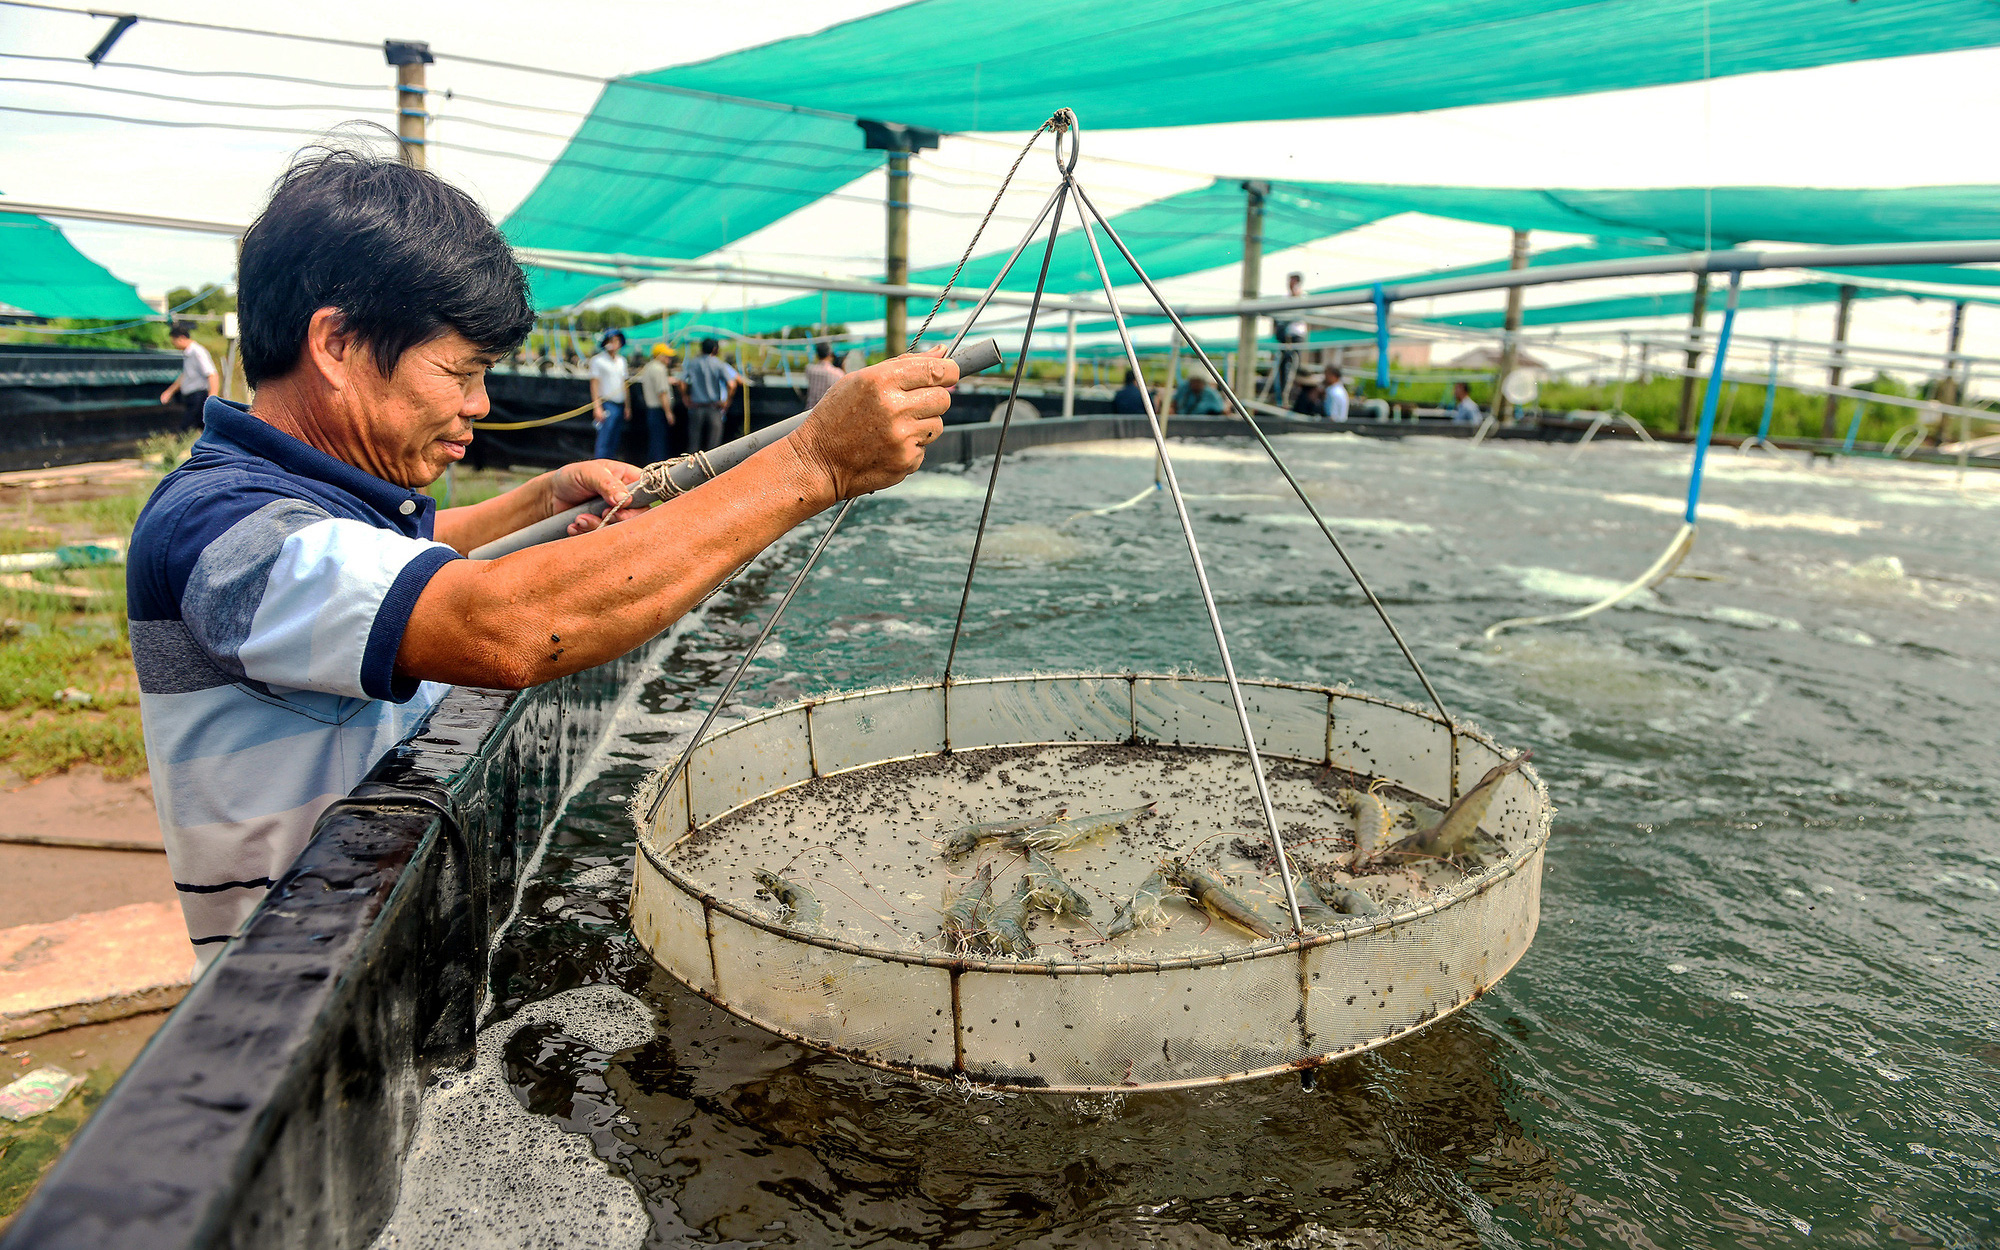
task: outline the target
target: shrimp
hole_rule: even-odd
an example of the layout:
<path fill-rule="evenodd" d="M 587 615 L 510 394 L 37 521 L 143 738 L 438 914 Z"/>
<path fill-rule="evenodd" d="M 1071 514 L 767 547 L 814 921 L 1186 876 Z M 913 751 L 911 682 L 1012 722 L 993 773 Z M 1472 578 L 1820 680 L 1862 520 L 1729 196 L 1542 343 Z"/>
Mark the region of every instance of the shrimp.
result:
<path fill-rule="evenodd" d="M 1170 859 L 1162 865 L 1167 878 L 1186 892 L 1193 901 L 1211 914 L 1261 938 L 1271 939 L 1277 936 L 1275 928 L 1259 915 L 1251 904 L 1227 886 L 1214 874 L 1180 859 Z"/>
<path fill-rule="evenodd" d="M 1387 851 L 1392 854 L 1455 860 L 1474 852 L 1479 831 L 1479 822 L 1484 818 L 1503 779 L 1526 763 L 1532 757 L 1532 751 L 1524 751 L 1521 755 L 1495 766 L 1476 784 L 1451 805 L 1436 826 L 1405 837 Z"/>
<path fill-rule="evenodd" d="M 947 860 L 957 860 L 970 853 L 983 842 L 1013 835 L 1060 821 L 1066 813 L 1067 808 L 1059 808 L 1046 817 L 1027 817 L 971 824 L 944 835 L 942 839 L 942 852 Z"/>
<path fill-rule="evenodd" d="M 760 868 L 753 871 L 752 876 L 759 886 L 776 900 L 780 906 L 783 919 L 792 927 L 811 930 L 819 928 L 824 914 L 824 904 L 808 889 Z"/>
<path fill-rule="evenodd" d="M 1111 922 L 1105 931 L 1105 938 L 1113 939 L 1139 928 L 1155 930 L 1165 927 L 1167 918 L 1161 904 L 1166 892 L 1166 883 L 1161 869 L 1155 869 L 1141 884 L 1130 899 L 1118 905 Z"/>
<path fill-rule="evenodd" d="M 1158 805 L 1156 801 L 1136 808 L 1069 819 L 1060 819 L 1007 836 L 1001 843 L 1009 849 L 1058 853 L 1076 849 L 1096 840 L 1152 812 Z"/>
<path fill-rule="evenodd" d="M 992 866 L 990 862 L 982 865 L 971 881 L 965 885 L 944 912 L 942 933 L 946 941 L 955 952 L 963 953 L 984 945 L 985 935 L 982 923 L 982 912 L 992 885 Z"/>
<path fill-rule="evenodd" d="M 1024 875 L 1010 899 L 995 904 L 986 912 L 985 935 L 1002 953 L 1018 958 L 1030 958 L 1034 952 L 1034 944 L 1027 936 L 1025 926 L 1029 905 L 1029 897 L 1034 888 L 1031 877 Z"/>
<path fill-rule="evenodd" d="M 1355 821 L 1354 850 L 1350 864 L 1357 871 L 1367 866 L 1381 853 L 1391 825 L 1391 815 L 1372 787 L 1367 791 L 1343 788 L 1337 797 Z"/>
<path fill-rule="evenodd" d="M 1090 916 L 1091 912 L 1090 902 L 1067 882 L 1040 852 L 1031 850 L 1027 853 L 1027 879 L 1031 884 L 1028 900 L 1030 905 L 1044 909 L 1056 915 Z"/>

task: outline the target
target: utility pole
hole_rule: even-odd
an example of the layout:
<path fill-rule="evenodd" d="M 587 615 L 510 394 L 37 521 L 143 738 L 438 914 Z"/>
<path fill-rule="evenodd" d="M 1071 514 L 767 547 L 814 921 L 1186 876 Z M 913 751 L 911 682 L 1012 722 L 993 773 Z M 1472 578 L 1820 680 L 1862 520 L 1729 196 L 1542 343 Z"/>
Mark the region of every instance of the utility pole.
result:
<path fill-rule="evenodd" d="M 1848 335 L 1852 303 L 1856 290 L 1855 286 L 1843 284 L 1840 288 L 1832 353 L 1834 362 L 1829 368 L 1829 385 L 1835 389 L 1841 386 L 1843 371 L 1844 347 Z M 1830 440 L 1836 436 L 1836 421 L 1839 398 L 1830 392 L 1826 397 L 1822 425 L 1822 438 Z"/>
<path fill-rule="evenodd" d="M 1261 260 L 1265 203 L 1271 187 L 1266 180 L 1245 181 L 1241 185 L 1246 194 L 1246 208 L 1243 246 L 1241 295 L 1244 300 L 1258 299 L 1261 293 Z M 1237 395 L 1246 402 L 1253 396 L 1255 387 L 1258 329 L 1258 318 L 1250 313 L 1239 317 L 1238 348 L 1236 354 L 1233 387 Z"/>
<path fill-rule="evenodd" d="M 1945 356 L 1943 375 L 1933 389 L 1932 398 L 1939 403 L 1957 406 L 1963 402 L 1958 379 L 1960 364 L 1957 358 L 1961 348 L 1967 305 L 1966 300 L 1955 301 L 1948 337 L 1947 351 Z M 1934 442 L 1941 446 L 1945 440 L 1946 419 L 1940 413 L 1932 433 Z"/>
<path fill-rule="evenodd" d="M 1692 433 L 1694 426 L 1694 397 L 1697 380 L 1696 375 L 1702 355 L 1701 344 L 1705 328 L 1706 307 L 1709 288 L 1709 275 L 1704 272 L 1697 275 L 1690 318 L 1689 347 L 1685 355 L 1677 428 L 1682 435 Z"/>
<path fill-rule="evenodd" d="M 1512 420 L 1511 405 L 1503 393 L 1504 383 L 1518 365 L 1518 339 L 1523 313 L 1523 287 L 1515 286 L 1507 290 L 1503 326 L 1503 337 L 1498 374 L 1492 404 L 1492 414 L 1497 422 L 1508 423 Z M 1512 235 L 1509 271 L 1526 269 L 1528 260 L 1529 231 L 1514 228 Z"/>
<path fill-rule="evenodd" d="M 402 161 L 407 165 L 421 169 L 426 167 L 427 122 L 429 118 L 427 106 L 426 66 L 434 60 L 427 42 L 415 41 L 385 40 L 384 50 L 386 62 L 397 69 L 396 100 L 397 126 Z"/>
<path fill-rule="evenodd" d="M 1064 384 L 1062 404 L 1062 416 L 1066 418 L 1075 416 L 1074 406 L 1077 374 L 1076 341 L 1077 313 L 1073 308 L 1066 312 L 1066 342 Z"/>
<path fill-rule="evenodd" d="M 866 149 L 887 152 L 885 283 L 895 286 L 907 285 L 909 252 L 910 156 L 913 152 L 937 148 L 939 139 L 938 131 L 860 119 L 856 123 L 864 132 Z M 890 357 L 901 355 L 907 348 L 907 298 L 885 297 L 885 322 L 886 354 Z"/>

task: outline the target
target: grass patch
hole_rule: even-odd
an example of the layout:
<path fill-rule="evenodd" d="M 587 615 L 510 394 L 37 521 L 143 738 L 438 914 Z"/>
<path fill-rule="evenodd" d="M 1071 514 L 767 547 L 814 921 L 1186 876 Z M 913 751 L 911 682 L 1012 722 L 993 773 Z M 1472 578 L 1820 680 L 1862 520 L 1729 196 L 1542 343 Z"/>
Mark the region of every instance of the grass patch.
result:
<path fill-rule="evenodd" d="M 97 764 L 115 778 L 145 772 L 146 764 L 127 629 L 124 567 L 103 567 L 27 574 L 27 586 L 0 586 L 0 761 L 25 780 L 85 764 Z M 49 499 L 40 492 L 18 491 L 0 495 L 0 552 L 36 551 L 94 538 L 126 538 L 152 484 L 137 481 L 108 494 Z M 54 592 L 62 589 L 94 591 L 94 596 L 82 599 Z M 67 689 L 88 694 L 87 703 L 63 697 Z"/>
<path fill-rule="evenodd" d="M 58 1108 L 20 1124 L 0 1121 L 0 1219 L 14 1215 L 116 1081 L 118 1073 L 110 1064 L 91 1070 L 86 1079 Z"/>

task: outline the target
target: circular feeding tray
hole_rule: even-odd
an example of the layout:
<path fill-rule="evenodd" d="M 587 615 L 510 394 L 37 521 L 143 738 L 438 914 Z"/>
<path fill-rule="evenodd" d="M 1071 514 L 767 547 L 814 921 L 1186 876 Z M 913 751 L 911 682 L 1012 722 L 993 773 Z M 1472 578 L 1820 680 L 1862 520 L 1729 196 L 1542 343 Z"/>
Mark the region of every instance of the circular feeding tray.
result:
<path fill-rule="evenodd" d="M 1276 683 L 1242 683 L 1284 841 L 1309 914 L 1304 932 L 1294 929 L 1226 684 L 1186 676 L 1078 675 L 959 681 L 844 694 L 776 710 L 704 739 L 664 795 L 645 793 L 632 911 L 637 937 L 673 976 L 735 1015 L 802 1044 L 891 1070 L 1006 1088 L 1080 1092 L 1211 1083 L 1324 1062 L 1405 1034 L 1471 1001 L 1514 965 L 1534 935 L 1550 807 L 1539 777 L 1509 758 L 1486 736 L 1423 711 L 1343 691 Z M 1057 902 L 1060 912 L 1016 902 L 1018 892 Z"/>

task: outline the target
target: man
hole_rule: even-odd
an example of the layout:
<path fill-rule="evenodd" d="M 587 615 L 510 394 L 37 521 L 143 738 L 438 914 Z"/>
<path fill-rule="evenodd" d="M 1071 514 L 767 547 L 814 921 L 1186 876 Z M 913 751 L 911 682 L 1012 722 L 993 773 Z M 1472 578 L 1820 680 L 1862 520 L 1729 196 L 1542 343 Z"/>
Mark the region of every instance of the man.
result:
<path fill-rule="evenodd" d="M 1198 373 L 1191 373 L 1181 384 L 1174 394 L 1173 412 L 1179 415 L 1222 415 L 1225 410 L 1220 393 L 1208 389 L 1206 377 Z"/>
<path fill-rule="evenodd" d="M 485 502 L 439 512 L 423 489 L 466 453 L 474 422 L 489 411 L 484 372 L 525 338 L 533 324 L 524 279 L 507 243 L 472 199 L 429 173 L 374 154 L 330 150 L 300 158 L 242 240 L 239 263 L 241 353 L 255 408 L 211 399 L 191 458 L 157 487 L 137 522 L 128 556 L 128 608 L 146 744 L 166 847 L 192 940 L 207 963 L 304 847 L 317 816 L 423 720 L 451 683 L 519 689 L 608 661 L 663 631 L 766 545 L 836 501 L 890 486 L 921 465 L 924 447 L 939 435 L 957 367 L 938 356 L 898 358 L 844 380 L 804 425 L 698 490 L 608 527 L 580 517 L 567 538 L 488 562 L 461 558 L 475 546 L 594 498 L 625 499 L 640 470 L 607 459 L 568 465 Z"/>
<path fill-rule="evenodd" d="M 1322 415 L 1331 421 L 1344 423 L 1348 420 L 1350 396 L 1344 384 L 1342 371 L 1336 366 L 1328 365 L 1325 371 L 1326 377 Z"/>
<path fill-rule="evenodd" d="M 622 331 L 613 329 L 599 336 L 599 352 L 590 358 L 588 369 L 596 435 L 594 455 L 601 460 L 615 455 L 622 438 L 629 380 L 628 367 L 622 355 L 627 341 Z"/>
<path fill-rule="evenodd" d="M 1143 415 L 1145 411 L 1145 398 L 1144 391 L 1135 373 L 1128 368 L 1125 373 L 1123 386 L 1113 396 L 1113 413 L 1119 415 Z"/>
<path fill-rule="evenodd" d="M 209 397 L 219 395 L 220 379 L 211 354 L 192 337 L 192 324 L 184 321 L 173 324 L 169 340 L 182 354 L 182 369 L 178 378 L 162 393 L 160 401 L 163 405 L 171 404 L 178 397 L 183 406 L 186 428 L 201 429 L 203 408 Z"/>
<path fill-rule="evenodd" d="M 701 341 L 701 355 L 687 362 L 679 383 L 681 395 L 689 410 L 689 452 L 711 450 L 721 444 L 725 413 L 733 407 L 740 376 L 734 368 L 719 358 L 719 341 L 711 337 Z"/>
<path fill-rule="evenodd" d="M 1304 343 L 1310 332 L 1307 324 L 1297 313 L 1283 313 L 1274 318 L 1274 336 L 1281 345 L 1278 353 L 1270 402 L 1282 407 L 1290 404 L 1290 389 L 1296 373 L 1299 356 L 1298 350 L 1282 345 Z M 1295 299 L 1303 294 L 1303 274 L 1294 272 L 1287 275 L 1287 294 Z"/>
<path fill-rule="evenodd" d="M 806 367 L 807 388 L 806 403 L 809 408 L 817 405 L 834 383 L 845 375 L 845 371 L 831 360 L 832 348 L 830 343 L 820 342 L 815 349 L 816 359 Z"/>
<path fill-rule="evenodd" d="M 671 399 L 673 384 L 670 369 L 672 350 L 664 343 L 657 343 L 651 348 L 648 361 L 640 371 L 639 379 L 645 412 L 649 462 L 656 463 L 669 457 L 669 430 L 674 424 Z"/>
<path fill-rule="evenodd" d="M 1468 383 L 1456 382 L 1453 389 L 1454 404 L 1451 415 L 1454 423 L 1467 423 L 1478 424 L 1482 419 L 1482 414 L 1478 405 L 1470 395 Z"/>

